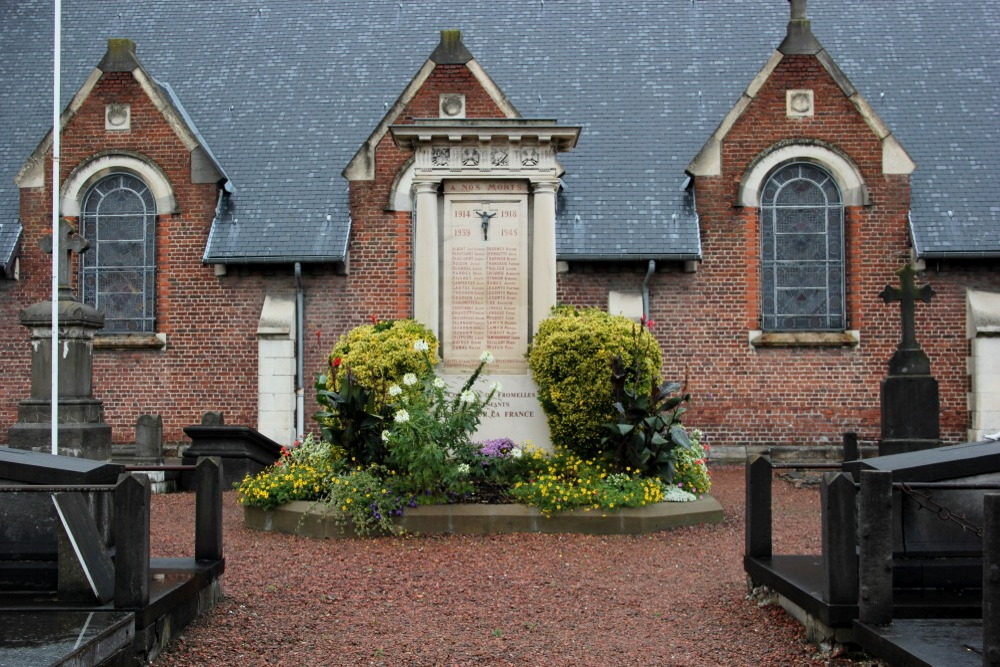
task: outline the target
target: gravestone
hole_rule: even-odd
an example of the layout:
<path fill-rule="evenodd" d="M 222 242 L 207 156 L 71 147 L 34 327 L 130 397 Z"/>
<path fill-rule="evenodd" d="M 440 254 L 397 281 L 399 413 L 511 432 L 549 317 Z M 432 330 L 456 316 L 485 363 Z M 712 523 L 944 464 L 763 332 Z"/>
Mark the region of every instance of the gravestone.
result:
<path fill-rule="evenodd" d="M 104 316 L 91 306 L 78 302 L 70 286 L 71 252 L 84 252 L 89 245 L 64 218 L 59 227 L 61 249 L 66 253 L 66 257 L 52 259 L 58 267 L 59 284 L 58 318 L 60 355 L 58 382 L 58 434 L 60 454 L 106 461 L 111 459 L 111 427 L 103 420 L 103 402 L 93 397 L 92 388 L 93 342 L 95 333 L 104 326 Z M 52 301 L 41 301 L 30 306 L 19 313 L 20 323 L 31 331 L 31 380 L 30 397 L 18 403 L 18 421 L 8 430 L 8 442 L 11 447 L 42 452 L 51 452 L 52 393 L 51 388 L 52 348 L 51 344 L 52 318 Z M 52 252 L 52 236 L 46 236 L 41 245 L 46 252 Z"/>
<path fill-rule="evenodd" d="M 181 462 L 185 465 L 195 465 L 200 458 L 219 457 L 222 473 L 222 482 L 226 488 L 230 488 L 248 476 L 254 477 L 281 457 L 282 446 L 251 427 L 239 425 L 226 425 L 222 412 L 205 412 L 201 424 L 184 427 L 185 434 L 192 440 L 192 444 L 184 451 Z M 182 472 L 181 477 L 181 488 L 191 490 L 195 488 L 196 476 L 190 472 Z"/>
<path fill-rule="evenodd" d="M 889 373 L 881 386 L 881 440 L 879 444 L 879 455 L 888 455 L 931 448 L 940 446 L 939 409 L 939 394 L 937 381 L 931 374 L 929 358 L 916 340 L 915 319 L 915 304 L 917 300 L 929 303 L 934 293 L 929 285 L 917 288 L 914 282 L 916 271 L 908 264 L 899 270 L 900 288 L 886 286 L 879 296 L 887 303 L 899 301 L 901 313 L 901 339 L 889 363 Z"/>

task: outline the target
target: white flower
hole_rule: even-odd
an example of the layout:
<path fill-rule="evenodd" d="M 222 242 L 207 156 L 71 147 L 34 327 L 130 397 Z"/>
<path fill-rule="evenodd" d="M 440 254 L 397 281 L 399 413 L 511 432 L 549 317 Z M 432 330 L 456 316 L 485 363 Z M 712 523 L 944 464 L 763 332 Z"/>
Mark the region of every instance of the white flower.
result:
<path fill-rule="evenodd" d="M 416 384 L 417 380 L 415 374 L 411 373 L 406 373 L 403 378 L 403 384 L 407 386 L 412 386 Z"/>
<path fill-rule="evenodd" d="M 424 352 L 429 351 L 429 346 L 427 342 L 423 339 L 419 339 L 415 341 L 413 346 L 415 351 Z"/>
<path fill-rule="evenodd" d="M 488 351 L 484 351 L 480 356 L 479 360 L 483 363 L 488 364 L 492 364 L 494 361 L 494 357 L 492 353 Z"/>
<path fill-rule="evenodd" d="M 498 382 L 494 382 L 490 387 L 490 391 L 495 394 L 495 393 L 499 393 L 502 389 L 502 385 Z"/>
<path fill-rule="evenodd" d="M 442 389 L 446 387 L 446 383 L 441 377 L 436 377 L 433 382 L 433 386 L 438 389 Z"/>
<path fill-rule="evenodd" d="M 522 457 L 523 453 L 522 449 L 517 447 L 513 447 L 509 452 L 510 458 L 518 459 Z"/>
<path fill-rule="evenodd" d="M 664 493 L 663 500 L 667 502 L 692 502 L 698 499 L 695 495 L 676 487 L 670 486 L 665 489 Z"/>
<path fill-rule="evenodd" d="M 402 410 L 397 411 L 394 418 L 395 422 L 400 423 L 404 423 L 409 421 L 410 417 L 409 413 L 404 409 L 400 409 Z"/>
<path fill-rule="evenodd" d="M 383 442 L 388 442 L 389 438 L 389 431 L 387 430 L 383 430 L 381 436 Z"/>
<path fill-rule="evenodd" d="M 456 467 L 459 473 L 464 475 L 470 473 L 470 466 L 465 463 L 461 463 Z"/>
<path fill-rule="evenodd" d="M 459 398 L 460 402 L 465 403 L 471 403 L 475 401 L 477 397 L 475 392 L 471 389 L 467 389 L 461 393 Z"/>
<path fill-rule="evenodd" d="M 394 397 L 399 396 L 402 392 L 401 386 L 394 384 L 389 387 L 388 391 L 389 395 Z"/>

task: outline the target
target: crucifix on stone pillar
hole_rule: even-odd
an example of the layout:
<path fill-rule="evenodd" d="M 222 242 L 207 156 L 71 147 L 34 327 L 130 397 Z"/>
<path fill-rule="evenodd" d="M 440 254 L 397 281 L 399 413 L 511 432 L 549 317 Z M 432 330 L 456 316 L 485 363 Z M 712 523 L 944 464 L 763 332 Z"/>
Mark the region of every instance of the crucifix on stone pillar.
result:
<path fill-rule="evenodd" d="M 893 358 L 891 365 L 898 359 L 903 368 L 909 367 L 920 357 L 926 360 L 926 356 L 922 351 L 916 339 L 915 326 L 915 302 L 919 300 L 926 303 L 930 302 L 934 292 L 930 285 L 925 285 L 919 288 L 915 286 L 914 278 L 917 273 L 911 265 L 907 264 L 896 273 L 900 278 L 900 289 L 887 285 L 879 295 L 887 304 L 896 301 L 900 302 L 901 320 L 901 339 Z"/>
<path fill-rule="evenodd" d="M 63 258 L 53 257 L 54 271 L 58 271 L 59 289 L 60 299 L 75 299 L 74 295 L 70 286 L 71 257 L 73 252 L 81 253 L 89 248 L 90 242 L 79 234 L 69 221 L 64 218 L 60 218 L 59 229 L 59 242 L 60 252 L 65 254 Z M 48 254 L 52 254 L 53 250 L 52 235 L 47 233 L 40 242 L 41 249 Z"/>

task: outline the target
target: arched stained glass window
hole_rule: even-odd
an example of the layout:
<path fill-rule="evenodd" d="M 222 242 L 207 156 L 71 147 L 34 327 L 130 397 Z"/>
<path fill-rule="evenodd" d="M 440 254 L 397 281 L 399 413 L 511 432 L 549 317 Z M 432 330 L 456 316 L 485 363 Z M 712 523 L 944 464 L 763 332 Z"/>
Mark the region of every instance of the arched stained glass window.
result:
<path fill-rule="evenodd" d="M 766 181 L 761 194 L 762 304 L 762 328 L 766 331 L 818 331 L 845 330 L 844 290 L 845 276 L 844 245 L 844 210 L 840 190 L 829 173 L 811 163 L 795 162 L 780 167 Z"/>
<path fill-rule="evenodd" d="M 139 179 L 129 174 L 118 173 L 103 178 L 94 184 L 84 197 L 81 215 L 81 234 L 91 242 L 90 250 L 81 255 L 81 300 L 105 312 L 105 332 L 114 333 L 154 332 L 155 326 L 154 298 L 155 292 L 155 236 L 156 218 L 155 201 L 148 187 Z"/>

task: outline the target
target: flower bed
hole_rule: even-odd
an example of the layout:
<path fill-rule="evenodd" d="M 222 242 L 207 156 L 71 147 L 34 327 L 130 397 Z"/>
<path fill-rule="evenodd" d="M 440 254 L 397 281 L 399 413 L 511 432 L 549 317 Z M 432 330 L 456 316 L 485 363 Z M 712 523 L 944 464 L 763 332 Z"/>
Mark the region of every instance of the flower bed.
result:
<path fill-rule="evenodd" d="M 640 507 L 603 511 L 577 509 L 548 516 L 537 508 L 518 504 L 459 504 L 422 506 L 410 509 L 392 521 L 399 533 L 436 534 L 448 533 L 478 535 L 526 532 L 550 533 L 615 534 L 641 534 L 701 523 L 720 523 L 723 519 L 723 509 L 713 497 L 706 495 L 693 502 L 666 502 Z M 304 501 L 294 501 L 269 510 L 251 506 L 244 506 L 244 525 L 257 530 L 294 534 L 317 538 L 343 538 L 356 536 L 351 523 L 342 513 L 326 504 Z"/>
<path fill-rule="evenodd" d="M 478 443 L 471 440 L 486 407 L 501 388 L 494 382 L 485 392 L 476 388 L 479 378 L 494 358 L 484 350 L 476 367 L 460 389 L 453 389 L 436 372 L 434 333 L 411 321 L 381 322 L 374 320 L 343 337 L 331 355 L 328 374 L 316 378 L 320 438 L 311 434 L 287 449 L 273 466 L 239 484 L 239 501 L 245 506 L 248 525 L 269 529 L 294 501 L 305 501 L 312 509 L 287 510 L 297 517 L 290 525 L 282 519 L 286 532 L 298 532 L 313 522 L 350 525 L 350 530 L 317 527 L 316 534 L 389 534 L 399 532 L 576 532 L 601 533 L 642 532 L 721 519 L 721 510 L 712 498 L 698 499 L 711 489 L 705 457 L 709 449 L 697 428 L 689 432 L 680 420 L 689 399 L 680 383 L 660 382 L 652 370 L 659 365 L 660 351 L 644 320 L 639 326 L 619 317 L 620 348 L 630 354 L 609 347 L 589 361 L 604 369 L 597 387 L 611 411 L 613 421 L 597 424 L 604 433 L 597 444 L 583 435 L 548 452 L 503 437 Z M 376 369 L 356 374 L 351 364 L 377 365 Z M 584 318 L 587 322 L 610 318 L 596 311 Z M 574 310 L 563 315 L 571 320 L 580 317 Z M 590 415 L 589 420 L 609 418 L 603 413 Z"/>

